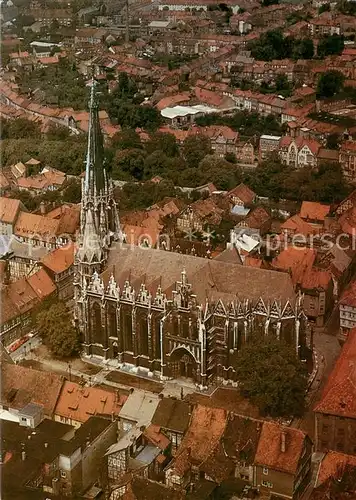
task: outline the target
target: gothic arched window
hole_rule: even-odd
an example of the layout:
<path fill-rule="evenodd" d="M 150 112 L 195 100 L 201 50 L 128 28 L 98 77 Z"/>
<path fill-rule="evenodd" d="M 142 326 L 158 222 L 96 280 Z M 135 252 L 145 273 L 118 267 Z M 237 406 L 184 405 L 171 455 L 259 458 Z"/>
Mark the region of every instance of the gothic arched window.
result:
<path fill-rule="evenodd" d="M 148 328 L 147 319 L 144 315 L 139 318 L 139 350 L 140 354 L 148 356 Z"/>
<path fill-rule="evenodd" d="M 101 320 L 101 307 L 96 301 L 93 305 L 92 329 L 92 339 L 94 343 L 99 343 L 103 344 L 103 330 Z"/>
<path fill-rule="evenodd" d="M 123 314 L 123 332 L 124 346 L 124 350 L 127 351 L 132 352 L 133 350 L 132 327 L 132 316 L 130 311 L 125 311 Z"/>
<path fill-rule="evenodd" d="M 109 336 L 113 337 L 117 337 L 117 330 L 116 309 L 114 305 L 110 304 L 108 308 L 108 326 Z"/>

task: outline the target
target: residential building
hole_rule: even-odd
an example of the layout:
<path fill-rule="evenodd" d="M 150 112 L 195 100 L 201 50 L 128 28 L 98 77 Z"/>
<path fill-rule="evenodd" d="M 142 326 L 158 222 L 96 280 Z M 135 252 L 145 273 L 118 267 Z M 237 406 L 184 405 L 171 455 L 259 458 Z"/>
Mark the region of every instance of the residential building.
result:
<path fill-rule="evenodd" d="M 179 451 L 174 459 L 165 470 L 165 482 L 169 487 L 173 487 L 187 488 L 189 484 L 195 481 L 199 478 L 201 469 L 204 463 L 219 444 L 224 432 L 227 422 L 228 417 L 226 411 L 221 408 L 213 408 L 197 404 L 193 410 L 190 425 L 184 438 L 180 446 Z"/>
<path fill-rule="evenodd" d="M 199 134 L 200 133 L 210 138 L 213 153 L 223 158 L 227 153 L 236 154 L 236 145 L 238 140 L 239 134 L 230 128 L 226 126 L 210 126 L 199 130 Z"/>
<path fill-rule="evenodd" d="M 296 428 L 286 427 L 273 422 L 263 422 L 258 445 L 255 457 L 256 476 L 256 482 L 261 492 L 268 492 L 272 495 L 280 496 L 291 499 L 300 499 L 309 483 L 311 476 L 311 465 L 312 443 L 309 437 L 302 431 Z"/>
<path fill-rule="evenodd" d="M 147 426 L 152 420 L 160 400 L 159 396 L 148 392 L 140 390 L 131 390 L 131 392 L 128 396 L 120 412 L 119 419 L 119 426 L 123 431 L 127 431 L 133 428 L 143 425 Z"/>
<path fill-rule="evenodd" d="M 340 330 L 342 337 L 347 338 L 349 334 L 352 329 L 356 328 L 356 281 L 352 281 L 342 294 L 339 303 Z"/>
<path fill-rule="evenodd" d="M 170 456 L 169 448 L 170 446 L 170 440 L 160 430 L 157 426 L 150 425 L 148 426 L 134 427 L 127 431 L 123 431 L 119 434 L 117 442 L 112 445 L 106 453 L 107 463 L 107 472 L 109 488 L 112 491 L 119 487 L 122 483 L 123 478 L 137 474 L 146 478 L 159 479 L 164 479 L 164 474 L 163 469 L 168 463 Z"/>
<path fill-rule="evenodd" d="M 279 136 L 266 135 L 262 135 L 260 138 L 259 147 L 259 157 L 260 161 L 262 161 L 266 159 L 273 151 L 277 151 L 279 149 L 279 145 L 281 137 Z"/>
<path fill-rule="evenodd" d="M 49 253 L 41 259 L 41 263 L 57 287 L 59 300 L 63 300 L 66 301 L 72 299 L 74 294 L 73 280 L 74 274 L 74 252 L 75 250 L 73 242 L 65 246 L 61 247 Z"/>
<path fill-rule="evenodd" d="M 304 294 L 303 309 L 304 313 L 318 326 L 322 326 L 332 309 L 334 297 L 333 291 L 334 289 L 332 276 L 329 270 L 318 267 L 316 262 L 317 252 L 314 248 L 301 248 L 292 246 L 288 246 L 283 250 L 273 259 L 271 264 L 274 269 L 290 273 L 294 286 Z"/>
<path fill-rule="evenodd" d="M 19 424 L 19 412 L 30 403 L 35 403 L 43 408 L 43 413 L 46 418 L 52 419 L 55 411 L 56 404 L 64 382 L 64 378 L 56 373 L 41 371 L 14 364 L 4 362 L 1 366 L 1 409 L 0 418 L 18 422 Z"/>
<path fill-rule="evenodd" d="M 40 261 L 49 251 L 48 249 L 42 246 L 38 247 L 33 247 L 32 245 L 18 241 L 16 237 L 11 237 L 6 240 L 4 236 L 4 240 L 2 248 L 2 259 L 6 261 L 9 283 L 27 277 L 29 277 L 40 269 Z"/>
<path fill-rule="evenodd" d="M 2 451 L 6 458 L 2 465 L 2 492 L 6 498 L 19 498 L 34 499 L 58 497 L 66 498 L 74 498 L 80 494 L 84 494 L 100 480 L 102 459 L 107 448 L 116 441 L 117 427 L 117 422 L 100 417 L 92 417 L 80 428 L 75 431 L 70 426 L 45 419 L 34 429 L 19 425 L 15 422 L 1 421 L 1 431 L 3 444 Z M 98 496 L 102 492 L 101 488 L 94 487 L 94 491 Z"/>
<path fill-rule="evenodd" d="M 26 211 L 26 209 L 23 205 L 20 200 L 10 198 L 0 197 L 0 234 L 2 235 L 11 236 L 14 232 L 14 228 L 18 217 L 20 213 Z"/>
<path fill-rule="evenodd" d="M 30 9 L 28 13 L 30 16 L 34 18 L 36 22 L 41 22 L 49 27 L 53 21 L 57 21 L 60 26 L 70 26 L 73 20 L 73 15 L 70 10 L 60 9 L 45 9 Z"/>
<path fill-rule="evenodd" d="M 234 206 L 236 205 L 243 206 L 243 207 L 252 205 L 256 201 L 257 197 L 256 193 L 253 192 L 249 187 L 242 183 L 237 186 L 228 192 L 227 196 L 231 201 Z"/>
<path fill-rule="evenodd" d="M 318 470 L 315 483 L 315 487 L 317 488 L 327 483 L 331 480 L 339 481 L 340 483 L 343 475 L 348 468 L 356 469 L 356 456 L 338 452 L 332 451 L 326 452 L 321 461 Z"/>
<path fill-rule="evenodd" d="M 210 198 L 198 200 L 187 207 L 180 212 L 177 217 L 177 224 L 176 222 L 177 229 L 183 232 L 203 232 L 206 226 L 215 226 L 220 224 L 225 209 L 220 208 L 217 202 L 217 198 L 209 197 Z"/>
<path fill-rule="evenodd" d="M 336 363 L 325 387 L 320 400 L 316 405 L 314 409 L 315 419 L 315 450 L 324 452 L 331 450 L 348 454 L 356 455 L 356 406 L 355 381 L 356 373 L 354 363 L 356 352 L 356 329 L 350 331 L 341 353 Z"/>
<path fill-rule="evenodd" d="M 59 394 L 54 412 L 54 420 L 65 423 L 77 428 L 84 424 L 91 416 L 100 415 L 105 415 L 111 418 L 116 417 L 119 413 L 126 400 L 127 395 L 118 391 L 114 392 L 94 387 L 88 387 L 69 381 L 65 381 Z"/>
<path fill-rule="evenodd" d="M 255 149 L 251 141 L 241 141 L 236 143 L 235 148 L 235 152 L 237 163 L 246 166 L 255 166 L 256 164 Z"/>
<path fill-rule="evenodd" d="M 55 285 L 44 269 L 39 269 L 37 272 L 28 277 L 23 278 L 1 287 L 1 293 L 2 313 L 0 323 L 0 329 L 1 341 L 3 345 L 8 346 L 15 341 L 27 334 L 31 328 L 32 324 L 32 312 L 42 301 L 57 294 Z"/>
<path fill-rule="evenodd" d="M 295 139 L 289 136 L 283 136 L 280 140 L 278 150 L 279 157 L 283 163 L 294 168 L 299 168 L 309 166 L 316 167 L 318 163 L 318 154 L 321 147 L 321 144 L 314 140 L 301 137 Z"/>
<path fill-rule="evenodd" d="M 57 247 L 57 240 L 59 221 L 54 219 L 47 218 L 43 216 L 25 212 L 20 212 L 15 225 L 14 232 L 15 236 L 22 242 L 35 246 L 43 246 L 50 249 L 53 249 Z"/>
<path fill-rule="evenodd" d="M 356 180 L 356 141 L 347 141 L 342 143 L 340 148 L 339 155 L 339 161 L 341 165 L 343 173 L 345 177 L 348 181 L 352 182 Z"/>
<path fill-rule="evenodd" d="M 187 430 L 190 423 L 192 408 L 187 402 L 172 398 L 163 397 L 160 401 L 152 418 L 152 424 L 160 428 L 169 439 L 171 443 L 171 452 L 174 457 Z"/>
<path fill-rule="evenodd" d="M 89 27 L 91 28 L 80 28 L 76 30 L 74 41 L 76 45 L 84 44 L 88 44 L 93 45 L 101 44 L 108 34 L 107 30 L 103 28 L 95 28 Z"/>
<path fill-rule="evenodd" d="M 325 224 L 325 220 L 329 213 L 331 209 L 331 205 L 322 204 L 318 202 L 303 201 L 300 210 L 299 215 L 306 223 L 310 224 L 319 229 L 323 228 Z"/>

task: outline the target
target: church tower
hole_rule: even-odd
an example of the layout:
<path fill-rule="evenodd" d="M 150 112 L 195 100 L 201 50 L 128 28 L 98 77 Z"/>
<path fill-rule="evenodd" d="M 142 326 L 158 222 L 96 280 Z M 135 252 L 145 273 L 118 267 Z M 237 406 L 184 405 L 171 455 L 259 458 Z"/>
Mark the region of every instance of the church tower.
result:
<path fill-rule="evenodd" d="M 96 90 L 97 82 L 92 79 L 89 106 L 90 115 L 89 122 L 87 152 L 85 164 L 85 176 L 82 182 L 80 234 L 78 240 L 78 246 L 75 258 L 75 276 L 74 281 L 76 301 L 79 300 L 94 273 L 101 273 L 106 263 L 111 242 L 121 239 L 121 233 L 117 208 L 113 193 L 113 182 L 108 178 L 105 168 L 103 136 L 101 131 L 99 117 L 99 105 Z"/>

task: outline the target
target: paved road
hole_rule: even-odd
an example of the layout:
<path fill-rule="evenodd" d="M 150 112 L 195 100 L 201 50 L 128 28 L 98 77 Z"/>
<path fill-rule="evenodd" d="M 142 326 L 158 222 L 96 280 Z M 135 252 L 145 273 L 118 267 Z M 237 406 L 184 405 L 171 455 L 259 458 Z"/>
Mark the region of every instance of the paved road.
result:
<path fill-rule="evenodd" d="M 31 350 L 37 347 L 42 344 L 42 340 L 39 335 L 35 335 L 37 336 L 32 337 L 26 342 L 19 347 L 16 351 L 10 353 L 11 358 L 16 362 L 20 361 L 28 356 Z"/>
<path fill-rule="evenodd" d="M 314 382 L 308 394 L 307 400 L 308 410 L 301 420 L 294 422 L 295 426 L 299 427 L 308 433 L 313 440 L 314 434 L 314 416 L 313 409 L 315 405 L 320 399 L 327 380 L 341 351 L 341 347 L 337 336 L 337 329 L 330 330 L 332 329 L 327 328 L 328 333 L 324 333 L 323 329 L 319 329 L 314 332 L 314 347 L 316 351 L 318 359 L 319 369 Z"/>

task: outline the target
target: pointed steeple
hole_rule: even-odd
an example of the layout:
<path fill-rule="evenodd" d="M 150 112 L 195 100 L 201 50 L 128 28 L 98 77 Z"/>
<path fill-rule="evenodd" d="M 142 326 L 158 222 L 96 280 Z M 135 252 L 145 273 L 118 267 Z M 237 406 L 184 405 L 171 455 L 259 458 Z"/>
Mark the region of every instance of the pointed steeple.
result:
<path fill-rule="evenodd" d="M 86 164 L 84 188 L 84 194 L 87 196 L 93 197 L 102 195 L 107 189 L 106 175 L 104 171 L 104 153 L 103 138 L 100 126 L 99 115 L 99 105 L 96 90 L 97 82 L 92 79 L 91 86 L 91 91 L 89 105 L 90 116 L 89 117 L 88 143 L 87 148 Z"/>
<path fill-rule="evenodd" d="M 77 257 L 79 261 L 84 262 L 88 264 L 98 264 L 102 262 L 104 258 L 103 251 L 103 247 L 101 239 L 94 222 L 92 211 L 91 209 L 88 209 L 86 215 L 86 220 L 85 224 L 83 237 L 80 248 L 77 253 Z"/>

